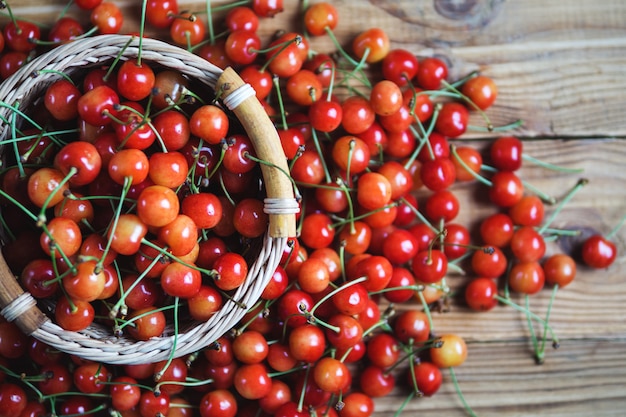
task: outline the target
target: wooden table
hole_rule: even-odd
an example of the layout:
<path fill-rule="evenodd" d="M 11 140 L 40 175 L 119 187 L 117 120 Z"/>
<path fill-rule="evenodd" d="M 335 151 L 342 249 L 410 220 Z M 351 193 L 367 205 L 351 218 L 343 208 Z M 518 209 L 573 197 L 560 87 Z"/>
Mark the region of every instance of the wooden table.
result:
<path fill-rule="evenodd" d="M 346 43 L 364 28 L 377 26 L 386 29 L 394 47 L 404 47 L 421 56 L 442 56 L 449 63 L 451 80 L 476 70 L 494 78 L 499 88 L 499 97 L 488 113 L 495 125 L 503 125 L 522 118 L 523 126 L 512 132 L 525 140 L 525 153 L 562 166 L 584 168 L 583 176 L 590 180 L 558 216 L 555 226 L 607 233 L 626 213 L 626 55 L 626 2 L 619 0 L 567 0 L 547 2 L 542 0 L 433 0 L 334 1 L 341 18 L 335 34 Z M 560 350 L 548 350 L 544 365 L 535 365 L 524 315 L 504 306 L 487 313 L 474 313 L 455 302 L 449 312 L 434 315 L 436 332 L 456 332 L 469 342 L 469 358 L 455 371 L 467 402 L 479 416 L 622 416 L 626 405 L 626 227 L 614 237 L 621 256 L 608 270 L 595 271 L 581 266 L 575 282 L 558 293 L 550 321 L 561 340 Z M 445 382 L 436 396 L 410 401 L 403 414 L 435 417 L 467 415 L 446 372 Z M 526 165 L 521 176 L 547 193 L 560 199 L 579 177 Z M 469 186 L 454 186 L 463 202 L 459 221 L 471 224 L 493 209 L 476 202 Z M 260 31 L 266 37 L 279 28 L 293 28 L 298 15 L 296 1 L 284 0 L 287 10 L 274 18 L 263 21 Z M 390 397 L 376 401 L 376 416 L 391 416 L 408 393 L 398 388 Z M 18 12 L 53 15 L 65 1 L 54 1 L 50 8 L 29 7 L 42 2 L 28 0 L 14 7 Z M 551 293 L 547 289 L 531 300 L 532 310 L 543 316 Z M 314 39 L 313 48 L 321 52 L 335 49 L 327 39 Z M 181 9 L 203 10 L 203 1 L 180 0 Z M 476 133 L 464 136 L 483 147 L 490 135 Z M 566 240 L 549 250 L 572 250 L 571 241 Z M 123 30 L 136 29 L 137 20 L 129 16 Z M 118 2 L 125 7 L 137 8 L 133 2 Z"/>

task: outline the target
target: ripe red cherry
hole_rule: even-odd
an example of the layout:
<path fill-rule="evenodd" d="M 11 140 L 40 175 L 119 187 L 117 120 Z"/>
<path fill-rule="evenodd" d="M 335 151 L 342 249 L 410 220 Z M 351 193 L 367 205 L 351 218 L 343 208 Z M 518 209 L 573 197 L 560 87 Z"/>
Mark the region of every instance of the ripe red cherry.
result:
<path fill-rule="evenodd" d="M 510 242 L 510 247 L 513 254 L 520 262 L 529 262 L 538 261 L 545 255 L 546 245 L 543 236 L 536 230 L 532 227 L 528 226 L 519 227 L 514 233 Z"/>
<path fill-rule="evenodd" d="M 127 60 L 119 67 L 117 75 L 117 84 L 119 94 L 129 100 L 134 101 L 138 101 L 142 100 L 150 95 L 155 85 L 155 76 L 154 72 L 150 66 L 144 62 L 139 63 L 135 60 Z"/>
<path fill-rule="evenodd" d="M 333 30 L 338 23 L 338 13 L 335 7 L 331 4 L 327 2 L 322 2 L 310 5 L 304 13 L 303 22 L 304 25 L 308 34 L 312 36 L 320 36 L 325 34 L 327 30 Z"/>
<path fill-rule="evenodd" d="M 394 82 L 399 86 L 404 86 L 416 76 L 419 64 L 415 55 L 410 51 L 403 49 L 392 49 L 382 61 L 382 69 L 383 77 Z"/>
<path fill-rule="evenodd" d="M 545 281 L 545 275 L 542 266 L 537 262 L 532 261 L 530 262 L 521 262 L 514 265 L 509 272 L 508 281 L 511 290 L 524 294 L 534 294 L 538 292 L 543 288 Z"/>
<path fill-rule="evenodd" d="M 257 58 L 261 43 L 259 36 L 254 32 L 243 30 L 237 30 L 230 33 L 226 39 L 225 50 L 228 57 L 234 62 L 241 65 L 247 65 L 252 63 Z"/>
<path fill-rule="evenodd" d="M 564 287 L 574 280 L 576 273 L 576 263 L 573 258 L 568 255 L 560 253 L 558 253 L 551 256 L 543 263 L 543 267 L 546 283 L 553 285 L 557 285 L 560 287 Z"/>
<path fill-rule="evenodd" d="M 0 408 L 3 416 L 20 416 L 26 407 L 28 402 L 28 398 L 23 388 L 18 385 L 8 382 L 0 383 Z"/>
<path fill-rule="evenodd" d="M 81 94 L 79 89 L 71 82 L 65 79 L 61 79 L 53 83 L 48 87 L 44 96 L 44 105 L 54 118 L 61 121 L 68 121 L 74 119 L 78 114 L 78 110 L 77 106 L 78 100 Z"/>
<path fill-rule="evenodd" d="M 447 102 L 442 105 L 437 119 L 435 123 L 435 128 L 437 131 L 445 136 L 453 138 L 460 136 L 467 130 L 469 116 L 469 112 L 466 106 L 457 102 Z"/>
<path fill-rule="evenodd" d="M 476 250 L 472 256 L 471 263 L 472 269 L 477 276 L 482 276 L 490 278 L 496 278 L 500 276 L 505 272 L 507 264 L 507 259 L 502 250 L 494 246 L 488 246 L 481 250 Z"/>
<path fill-rule="evenodd" d="M 508 171 L 499 171 L 491 177 L 492 185 L 489 191 L 489 197 L 493 203 L 501 207 L 511 207 L 520 201 L 523 196 L 524 187 L 520 178 L 515 173 Z"/>
<path fill-rule="evenodd" d="M 374 63 L 382 61 L 390 50 L 390 41 L 385 31 L 379 28 L 371 28 L 362 32 L 355 37 L 352 42 L 352 50 L 354 54 L 359 60 L 364 59 L 368 63 Z"/>
<path fill-rule="evenodd" d="M 33 23 L 21 20 L 7 22 L 3 29 L 4 40 L 7 46 L 12 50 L 18 52 L 28 52 L 34 49 L 37 45 L 36 41 L 40 39 L 40 31 L 38 26 Z"/>
<path fill-rule="evenodd" d="M 91 10 L 90 19 L 92 24 L 97 27 L 101 34 L 117 34 L 121 28 L 124 20 L 122 12 L 117 5 L 111 2 L 103 2 Z"/>
<path fill-rule="evenodd" d="M 423 163 L 420 170 L 420 179 L 427 188 L 433 191 L 438 191 L 446 189 L 453 184 L 456 178 L 456 173 L 454 165 L 449 158 L 440 158 L 436 159 L 428 160 Z"/>
<path fill-rule="evenodd" d="M 163 29 L 168 28 L 173 21 L 175 16 L 179 14 L 178 3 L 176 0 L 149 0 L 146 5 L 146 19 L 148 23 L 156 28 Z"/>
<path fill-rule="evenodd" d="M 483 277 L 479 277 L 472 280 L 467 286 L 464 294 L 466 302 L 471 309 L 479 311 L 485 311 L 493 309 L 498 303 L 494 296 L 497 294 L 497 286 L 496 281 L 490 278 Z"/>
<path fill-rule="evenodd" d="M 585 240 L 582 247 L 582 259 L 585 264 L 593 268 L 600 269 L 609 267 L 614 261 L 617 255 L 617 250 L 615 244 L 604 237 L 600 235 L 592 235 Z"/>
<path fill-rule="evenodd" d="M 478 75 L 478 76 L 471 78 L 467 81 L 464 84 L 461 88 L 461 93 L 465 95 L 468 98 L 481 110 L 485 110 L 491 106 L 496 99 L 498 92 L 497 87 L 493 79 L 483 75 Z"/>
<path fill-rule="evenodd" d="M 502 171 L 516 171 L 521 167 L 522 161 L 523 144 L 518 138 L 511 136 L 505 136 L 497 139 L 491 144 L 490 151 L 491 162 L 494 167 Z"/>
<path fill-rule="evenodd" d="M 115 107 L 120 101 L 116 92 L 111 88 L 105 85 L 100 85 L 86 92 L 79 98 L 77 103 L 78 107 L 78 115 L 88 123 L 95 126 L 100 126 L 109 124 L 112 120 L 107 114 L 115 114 Z"/>
<path fill-rule="evenodd" d="M 432 249 L 434 250 L 425 250 L 417 253 L 412 262 L 412 271 L 417 281 L 428 283 L 433 283 L 437 282 L 443 278 L 447 272 L 447 256 L 440 250 Z"/>
<path fill-rule="evenodd" d="M 442 80 L 445 80 L 448 74 L 448 69 L 446 64 L 440 59 L 433 57 L 429 57 L 424 59 L 420 62 L 416 76 L 416 80 L 419 86 L 427 90 L 434 90 L 439 88 Z"/>
<path fill-rule="evenodd" d="M 412 367 L 408 374 L 407 380 L 410 385 L 417 385 L 412 388 L 426 397 L 431 396 L 438 391 L 443 381 L 443 377 L 439 367 L 431 362 L 421 361 L 419 363 L 411 365 Z M 415 377 L 415 382 L 413 379 L 413 374 Z"/>
<path fill-rule="evenodd" d="M 170 36 L 173 42 L 178 45 L 184 47 L 192 46 L 196 45 L 205 39 L 206 28 L 202 19 L 200 19 L 188 12 L 185 12 L 178 15 L 173 21 L 170 26 Z"/>

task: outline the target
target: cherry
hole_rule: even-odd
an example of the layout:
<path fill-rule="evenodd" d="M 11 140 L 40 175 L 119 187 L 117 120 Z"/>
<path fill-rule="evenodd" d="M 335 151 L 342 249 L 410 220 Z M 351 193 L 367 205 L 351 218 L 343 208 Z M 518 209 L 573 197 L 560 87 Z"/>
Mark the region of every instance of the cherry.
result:
<path fill-rule="evenodd" d="M 582 251 L 582 260 L 587 266 L 598 269 L 607 268 L 613 263 L 617 256 L 617 252 L 615 244 L 604 237 L 596 234 L 589 237 L 583 242 Z"/>
<path fill-rule="evenodd" d="M 523 196 L 524 187 L 519 177 L 511 171 L 499 171 L 491 177 L 492 185 L 489 191 L 490 200 L 495 204 L 501 207 L 511 207 L 520 201 Z"/>
<path fill-rule="evenodd" d="M 359 60 L 363 59 L 368 63 L 374 63 L 382 61 L 388 53 L 390 49 L 390 41 L 385 31 L 379 28 L 371 28 L 362 32 L 355 37 L 352 42 L 352 50 L 354 54 Z"/>
<path fill-rule="evenodd" d="M 331 132 L 337 129 L 341 124 L 343 116 L 343 112 L 341 104 L 333 100 L 320 99 L 313 102 L 309 108 L 308 114 L 312 128 L 322 132 Z"/>
<path fill-rule="evenodd" d="M 121 412 L 130 410 L 137 406 L 140 400 L 141 392 L 137 380 L 129 376 L 122 375 L 112 379 L 109 393 L 111 398 L 111 404 L 115 410 Z"/>
<path fill-rule="evenodd" d="M 576 263 L 573 258 L 568 255 L 560 253 L 549 256 L 542 265 L 544 270 L 545 282 L 552 285 L 557 285 L 560 287 L 564 287 L 574 280 L 576 273 Z"/>
<path fill-rule="evenodd" d="M 496 278 L 500 276 L 505 272 L 507 265 L 507 260 L 502 250 L 494 246 L 486 246 L 481 250 L 477 250 L 473 253 L 471 261 L 472 269 L 477 276 L 482 276 L 490 278 Z"/>
<path fill-rule="evenodd" d="M 261 43 L 259 36 L 254 32 L 242 30 L 231 31 L 226 39 L 225 44 L 225 51 L 227 56 L 234 62 L 241 65 L 247 65 L 252 63 L 257 58 Z"/>
<path fill-rule="evenodd" d="M 312 324 L 304 324 L 304 325 L 293 328 L 289 336 L 289 351 L 294 359 L 310 363 L 315 362 L 321 358 L 326 348 L 324 331 L 317 326 Z"/>
<path fill-rule="evenodd" d="M 69 179 L 70 186 L 81 186 L 86 185 L 94 181 L 100 172 L 102 165 L 102 159 L 96 147 L 89 142 L 75 141 L 64 145 L 56 154 L 54 160 L 54 166 L 65 175 L 68 175 L 73 168 L 75 172 Z"/>
<path fill-rule="evenodd" d="M 304 13 L 303 22 L 305 28 L 308 34 L 312 36 L 320 36 L 326 33 L 327 30 L 333 30 L 338 23 L 338 13 L 335 7 L 331 4 L 327 2 L 323 2 L 310 5 Z"/>
<path fill-rule="evenodd" d="M 453 162 L 448 158 L 444 157 L 425 161 L 422 165 L 420 171 L 420 178 L 423 184 L 429 189 L 433 191 L 438 191 L 446 189 L 453 184 L 456 178 L 456 172 Z"/>
<path fill-rule="evenodd" d="M 210 144 L 218 144 L 226 137 L 229 129 L 229 120 L 224 110 L 212 104 L 208 104 L 200 107 L 193 112 L 189 121 L 189 127 L 192 134 L 199 137 Z"/>
<path fill-rule="evenodd" d="M 360 387 L 364 394 L 374 398 L 387 396 L 395 388 L 396 382 L 394 375 L 386 372 L 382 368 L 372 365 L 368 365 L 362 372 L 359 378 L 360 384 L 359 382 Z"/>
<path fill-rule="evenodd" d="M 518 138 L 511 136 L 505 136 L 497 139 L 491 144 L 490 151 L 491 162 L 496 169 L 503 171 L 516 171 L 521 167 L 522 161 L 522 156 L 523 144 Z"/>
<path fill-rule="evenodd" d="M 496 99 L 498 92 L 497 87 L 493 79 L 483 75 L 480 75 L 473 77 L 466 81 L 461 88 L 460 92 L 481 110 L 485 110 L 491 106 Z"/>
<path fill-rule="evenodd" d="M 458 366 L 465 362 L 468 353 L 466 344 L 463 338 L 455 334 L 444 334 L 437 338 L 441 343 L 441 347 L 431 347 L 429 350 L 430 356 L 433 363 L 440 368 L 446 368 Z"/>
<path fill-rule="evenodd" d="M 525 294 L 534 294 L 538 292 L 543 288 L 545 281 L 545 275 L 542 267 L 538 262 L 531 261 L 514 264 L 509 272 L 508 281 L 510 288 L 514 291 Z"/>
<path fill-rule="evenodd" d="M 403 96 L 399 87 L 395 82 L 388 80 L 382 80 L 373 85 L 370 94 L 370 103 L 374 112 L 378 115 L 384 116 L 393 114 L 398 111 L 403 104 Z"/>
<path fill-rule="evenodd" d="M 4 42 L 10 49 L 16 52 L 29 52 L 36 48 L 37 42 L 40 38 L 40 28 L 34 23 L 21 20 L 7 22 L 3 29 Z"/>
<path fill-rule="evenodd" d="M 365 132 L 375 121 L 376 116 L 368 100 L 362 97 L 356 95 L 347 97 L 342 104 L 342 112 L 343 114 L 341 124 L 344 130 L 350 134 L 354 135 Z"/>
<path fill-rule="evenodd" d="M 410 385 L 414 385 L 414 390 L 423 395 L 428 397 L 434 395 L 439 389 L 443 381 L 443 377 L 439 368 L 431 362 L 425 361 L 420 361 L 419 363 L 411 365 L 411 368 L 408 374 L 408 378 L 407 379 Z M 412 380 L 414 376 L 415 381 Z"/>
<path fill-rule="evenodd" d="M 105 388 L 110 376 L 108 368 L 99 363 L 93 362 L 81 365 L 74 370 L 73 375 L 73 380 L 74 384 L 79 391 L 83 393 L 89 394 L 102 392 Z"/>
<path fill-rule="evenodd" d="M 188 12 L 183 12 L 176 16 L 170 25 L 169 28 L 170 37 L 175 44 L 184 47 L 190 47 L 198 44 L 205 39 L 206 29 L 204 22 L 196 16 Z"/>
<path fill-rule="evenodd" d="M 240 366 L 235 372 L 234 379 L 234 386 L 237 392 L 244 398 L 251 400 L 259 399 L 264 397 L 269 394 L 272 385 L 272 381 L 267 372 L 265 365 L 261 364 L 248 364 Z"/>
<path fill-rule="evenodd" d="M 256 97 L 260 100 L 264 100 L 271 92 L 273 88 L 272 75 L 270 72 L 258 65 L 251 64 L 244 67 L 239 71 L 239 74 L 242 79 L 253 87 L 256 93 Z"/>
<path fill-rule="evenodd" d="M 448 137 L 455 138 L 461 136 L 467 129 L 469 116 L 469 112 L 466 106 L 457 102 L 447 102 L 442 105 L 437 119 L 435 123 L 435 129 L 440 133 Z"/>
<path fill-rule="evenodd" d="M 460 209 L 460 204 L 455 194 L 448 190 L 444 189 L 432 193 L 427 199 L 424 206 L 424 213 L 428 219 L 434 222 L 440 221 L 449 222 L 456 218 Z"/>
<path fill-rule="evenodd" d="M 229 390 L 223 389 L 218 389 L 205 393 L 200 400 L 199 407 L 199 412 L 201 417 L 236 417 L 238 410 L 238 404 L 235 397 Z"/>
<path fill-rule="evenodd" d="M 244 258 L 240 254 L 236 253 L 227 252 L 217 258 L 214 263 L 213 268 L 217 275 L 214 280 L 217 287 L 225 291 L 232 290 L 241 286 L 248 274 L 248 265 Z"/>
<path fill-rule="evenodd" d="M 88 327 L 93 321 L 95 314 L 94 308 L 89 302 L 77 300 L 72 300 L 70 305 L 70 300 L 62 296 L 57 302 L 55 309 L 55 321 L 62 329 L 70 331 L 79 331 Z"/>
<path fill-rule="evenodd" d="M 485 311 L 493 309 L 498 303 L 495 297 L 497 293 L 497 285 L 494 279 L 483 277 L 479 277 L 473 279 L 467 286 L 464 294 L 466 302 L 471 309 L 479 311 Z"/>
<path fill-rule="evenodd" d="M 68 121 L 77 117 L 78 113 L 77 103 L 81 94 L 79 89 L 71 82 L 65 79 L 61 79 L 51 84 L 46 90 L 44 97 L 44 105 L 54 118 L 61 121 Z"/>
<path fill-rule="evenodd" d="M 455 166 L 456 178 L 459 181 L 471 181 L 475 179 L 475 175 L 480 171 L 483 162 L 482 155 L 474 148 L 466 146 L 460 146 L 455 149 L 455 157 L 451 159 Z"/>
<path fill-rule="evenodd" d="M 118 34 L 121 28 L 124 20 L 122 12 L 117 5 L 111 2 L 102 2 L 91 10 L 90 19 L 91 23 L 96 26 L 101 34 Z"/>
<path fill-rule="evenodd" d="M 446 79 L 448 74 L 448 67 L 441 59 L 434 57 L 429 57 L 422 60 L 419 64 L 418 70 L 415 78 L 419 86 L 427 90 L 434 90 L 439 88 L 441 84 L 441 81 Z"/>
<path fill-rule="evenodd" d="M 508 245 L 514 233 L 514 225 L 512 219 L 507 214 L 501 213 L 496 213 L 489 216 L 482 221 L 480 225 L 480 234 L 483 241 L 486 245 L 494 246 L 502 248 Z"/>
<path fill-rule="evenodd" d="M 430 329 L 428 317 L 423 311 L 413 309 L 411 310 L 407 310 L 399 314 L 395 319 L 393 323 L 393 329 L 395 337 L 401 342 L 406 343 L 413 339 L 413 343 L 418 344 L 425 342 L 430 338 Z"/>
<path fill-rule="evenodd" d="M 313 379 L 320 389 L 332 393 L 338 393 L 346 389 L 351 381 L 351 375 L 346 365 L 339 360 L 331 357 L 324 357 L 318 361 L 313 369 Z"/>
<path fill-rule="evenodd" d="M 372 398 L 363 393 L 355 391 L 350 393 L 343 398 L 343 408 L 339 412 L 339 417 L 364 417 L 372 415 L 374 411 L 374 403 Z"/>
<path fill-rule="evenodd" d="M 148 23 L 156 28 L 165 29 L 171 25 L 175 17 L 179 12 L 177 0 L 149 0 L 146 4 L 146 19 Z"/>
<path fill-rule="evenodd" d="M 99 85 L 87 91 L 79 98 L 77 103 L 79 116 L 84 119 L 87 123 L 97 126 L 109 124 L 112 120 L 109 116 L 109 114 L 115 115 L 115 108 L 120 102 L 119 97 L 115 91 L 111 87 L 104 85 Z"/>
<path fill-rule="evenodd" d="M 418 70 L 419 64 L 415 55 L 406 49 L 393 49 L 386 55 L 382 62 L 382 73 L 384 78 L 394 82 L 399 86 L 404 86 L 414 78 Z"/>
<path fill-rule="evenodd" d="M 392 191 L 391 183 L 385 176 L 376 172 L 366 172 L 359 177 L 357 184 L 357 200 L 362 207 L 368 210 L 373 210 L 380 209 L 387 205 L 391 201 Z"/>
<path fill-rule="evenodd" d="M 3 416 L 20 416 L 21 414 L 26 408 L 28 401 L 27 395 L 23 388 L 15 384 L 6 382 L 0 384 L 0 408 Z"/>
<path fill-rule="evenodd" d="M 164 313 L 152 306 L 133 311 L 129 317 L 129 319 L 135 326 L 129 326 L 128 331 L 131 336 L 136 340 L 145 341 L 154 337 L 158 337 L 162 335 L 166 325 L 166 319 Z"/>
<path fill-rule="evenodd" d="M 277 14 L 283 11 L 283 0 L 253 0 L 251 6 L 254 12 L 260 17 L 272 17 Z"/>
<path fill-rule="evenodd" d="M 127 60 L 119 68 L 117 74 L 117 84 L 119 94 L 125 98 L 132 101 L 139 101 L 144 99 L 150 95 L 155 85 L 155 74 L 151 67 L 144 62 L 140 62 L 133 60 Z"/>
<path fill-rule="evenodd" d="M 447 272 L 447 266 L 448 264 L 447 257 L 443 251 L 433 249 L 429 249 L 418 252 L 412 260 L 412 271 L 416 279 L 416 280 L 427 283 L 433 283 L 442 279 Z"/>
<path fill-rule="evenodd" d="M 546 245 L 543 236 L 536 230 L 532 227 L 528 226 L 524 226 L 519 228 L 514 232 L 510 242 L 510 248 L 514 256 L 521 262 L 529 262 L 538 261 L 545 255 Z"/>

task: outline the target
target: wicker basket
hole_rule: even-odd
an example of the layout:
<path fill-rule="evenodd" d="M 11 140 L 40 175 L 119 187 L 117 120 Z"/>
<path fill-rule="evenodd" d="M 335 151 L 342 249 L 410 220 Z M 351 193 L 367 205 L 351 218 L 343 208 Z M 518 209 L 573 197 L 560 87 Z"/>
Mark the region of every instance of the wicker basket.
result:
<path fill-rule="evenodd" d="M 142 59 L 168 69 L 176 70 L 216 91 L 220 91 L 224 106 L 232 110 L 254 144 L 256 154 L 260 159 L 270 162 L 261 166 L 266 191 L 265 210 L 270 217 L 269 226 L 257 259 L 250 267 L 245 283 L 232 295 L 237 302 L 226 300 L 221 310 L 205 322 L 184 324 L 175 336 L 172 328 L 167 329 L 163 336 L 146 341 L 137 341 L 127 338 L 113 336 L 110 330 L 95 324 L 80 332 L 65 331 L 52 322 L 38 307 L 35 299 L 22 289 L 0 254 L 0 312 L 8 321 L 13 321 L 26 333 L 62 351 L 87 359 L 114 364 L 143 363 L 164 360 L 173 355 L 178 357 L 203 349 L 231 329 L 247 312 L 242 306 L 252 306 L 258 299 L 278 264 L 288 237 L 294 236 L 297 205 L 290 180 L 286 160 L 276 130 L 250 87 L 230 68 L 223 71 L 205 60 L 182 49 L 154 39 L 143 39 Z M 61 76 L 50 71 L 40 72 L 33 76 L 37 70 L 55 70 L 71 75 L 90 67 L 111 63 L 117 55 L 123 60 L 135 58 L 138 52 L 138 39 L 120 35 L 102 35 L 62 45 L 28 63 L 0 86 L 0 99 L 11 106 L 19 102 L 19 108 L 27 114 L 29 105 L 42 96 L 47 86 Z M 10 126 L 0 123 L 0 142 L 11 136 Z M 0 120 L 12 120 L 13 111 L 5 106 L 0 109 Z"/>

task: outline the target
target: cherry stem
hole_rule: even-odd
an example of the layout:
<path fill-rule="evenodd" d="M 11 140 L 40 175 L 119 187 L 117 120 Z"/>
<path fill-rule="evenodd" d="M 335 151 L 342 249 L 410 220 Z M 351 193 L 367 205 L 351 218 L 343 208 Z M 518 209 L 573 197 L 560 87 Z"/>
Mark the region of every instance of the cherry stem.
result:
<path fill-rule="evenodd" d="M 316 130 L 312 128 L 311 133 L 314 145 L 319 156 L 324 172 L 326 182 L 329 183 L 332 181 L 328 167 L 326 163 L 326 159 L 322 150 L 321 146 Z"/>
<path fill-rule="evenodd" d="M 624 215 L 617 224 L 605 237 L 607 239 L 612 239 L 626 222 L 626 215 Z"/>
<path fill-rule="evenodd" d="M 417 294 L 424 309 L 424 312 L 426 315 L 430 330 L 434 329 L 431 312 L 427 302 L 423 294 L 420 290 Z"/>
<path fill-rule="evenodd" d="M 535 353 L 535 359 L 538 364 L 542 364 L 544 361 L 545 348 L 547 337 L 547 333 L 548 331 L 546 326 L 544 326 L 542 341 L 540 348 Z M 548 323 L 550 316 L 552 307 L 558 291 L 560 285 L 555 284 L 552 291 L 548 306 L 546 312 L 545 322 Z"/>
<path fill-rule="evenodd" d="M 124 200 L 132 185 L 131 177 L 126 176 L 124 179 L 124 183 L 120 195 L 120 200 L 116 210 L 115 214 L 109 227 L 109 231 L 111 238 L 107 239 L 107 242 L 102 254 L 101 260 L 96 264 L 96 269 L 102 270 L 103 266 L 103 263 L 109 252 L 112 244 L 112 237 L 117 227 L 118 221 L 121 214 L 123 204 Z"/>
<path fill-rule="evenodd" d="M 179 332 L 179 322 L 178 318 L 179 308 L 179 297 L 174 297 L 174 305 L 173 303 L 174 310 L 173 314 L 174 328 L 174 332 L 172 342 L 172 346 L 166 362 L 160 371 L 154 374 L 154 380 L 158 382 L 162 377 L 171 364 L 173 360 L 177 345 Z M 160 387 L 158 383 L 154 391 L 157 392 L 156 389 Z"/>
<path fill-rule="evenodd" d="M 455 145 L 450 145 L 450 149 L 453 156 L 465 170 L 477 180 L 487 186 L 492 188 L 493 183 L 489 180 L 479 174 L 468 166 L 464 160 L 458 155 L 457 149 Z"/>
<path fill-rule="evenodd" d="M 141 14 L 140 18 L 139 39 L 139 43 L 137 57 L 137 65 L 141 67 L 141 59 L 143 42 L 145 26 L 147 3 L 148 0 L 143 0 L 142 3 Z"/>
<path fill-rule="evenodd" d="M 353 59 L 343 48 L 336 37 L 335 37 L 334 33 L 331 28 L 330 29 L 327 25 L 324 29 L 335 46 L 341 55 L 351 64 L 355 67 L 358 67 L 360 63 Z"/>
<path fill-rule="evenodd" d="M 518 311 L 528 315 L 534 320 L 546 327 L 550 333 L 552 337 L 553 343 L 558 344 L 559 340 L 551 326 L 543 319 L 531 311 L 513 302 L 510 298 L 506 298 L 497 294 L 493 296 L 496 300 L 504 304 L 513 308 Z"/>
<path fill-rule="evenodd" d="M 538 159 L 527 154 L 523 153 L 521 157 L 525 160 L 541 167 L 555 171 L 566 173 L 581 173 L 585 170 L 581 168 L 570 168 L 558 166 Z"/>
<path fill-rule="evenodd" d="M 538 231 L 539 234 L 544 234 L 548 228 L 556 218 L 559 213 L 561 212 L 564 207 L 574 196 L 582 187 L 588 184 L 588 180 L 584 178 L 578 180 L 577 184 L 573 187 L 561 201 L 555 209 L 550 216 L 544 223 Z"/>
<path fill-rule="evenodd" d="M 459 98 L 468 103 L 473 109 L 479 113 L 484 120 L 487 126 L 486 128 L 489 132 L 493 131 L 493 126 L 489 118 L 485 112 L 479 107 L 468 97 L 460 92 L 456 87 L 444 80 L 441 81 L 445 88 L 457 94 Z"/>
<path fill-rule="evenodd" d="M 461 390 L 453 367 L 449 367 L 449 372 L 456 392 L 460 400 L 469 416 L 473 417 L 477 417 L 476 413 L 473 410 L 467 402 Z"/>
<path fill-rule="evenodd" d="M 537 363 L 540 363 L 538 357 L 539 359 L 539 347 L 537 338 L 530 314 L 530 298 L 529 294 L 525 294 L 524 299 L 525 303 L 526 317 L 527 325 L 535 354 L 535 359 Z M 547 321 L 545 321 L 544 332 L 546 331 Z"/>
<path fill-rule="evenodd" d="M 304 405 L 304 400 L 307 384 L 308 378 L 310 371 L 311 367 L 307 365 L 305 372 L 304 380 L 303 385 L 298 402 L 297 407 L 298 412 L 302 412 Z"/>
<path fill-rule="evenodd" d="M 212 46 L 215 42 L 215 36 L 213 24 L 213 14 L 211 4 L 211 0 L 206 0 L 206 18 L 209 37 L 209 42 Z"/>
<path fill-rule="evenodd" d="M 312 316 L 314 316 L 315 311 L 319 306 L 332 297 L 336 294 L 353 285 L 355 285 L 366 281 L 368 279 L 365 277 L 360 277 L 353 280 L 347 282 L 343 285 L 330 292 L 320 299 L 311 309 L 308 313 Z"/>
<path fill-rule="evenodd" d="M 393 417 L 399 417 L 410 401 L 417 395 L 419 394 L 415 391 L 417 391 L 416 384 L 413 390 L 409 393 L 395 413 Z M 412 370 L 412 375 L 414 378 L 414 373 Z"/>
<path fill-rule="evenodd" d="M 482 132 L 499 132 L 511 130 L 519 127 L 523 124 L 523 120 L 519 119 L 515 121 L 506 125 L 498 126 L 493 126 L 489 129 L 481 126 L 468 125 L 467 130 Z"/>
<path fill-rule="evenodd" d="M 244 155 L 244 157 L 258 163 L 278 170 L 286 176 L 292 184 L 293 188 L 294 188 L 295 198 L 301 197 L 301 194 L 294 179 L 292 178 L 290 174 L 280 167 L 268 161 L 263 160 L 253 156 L 249 153 L 247 151 Z"/>
<path fill-rule="evenodd" d="M 59 191 L 78 171 L 77 167 L 72 166 L 66 175 L 58 184 L 55 188 L 47 197 L 42 205 L 40 212 L 39 212 L 37 224 L 39 226 L 43 225 L 46 221 L 46 211 L 51 200 Z"/>
<path fill-rule="evenodd" d="M 418 219 L 420 221 L 428 227 L 433 232 L 438 234 L 439 230 L 434 227 L 424 216 L 420 211 L 407 200 L 403 197 L 400 197 L 400 201 L 408 206 Z"/>
<path fill-rule="evenodd" d="M 286 120 L 286 114 L 280 86 L 280 80 L 278 76 L 274 75 L 272 79 L 278 102 L 281 119 L 282 126 L 283 130 L 288 130 L 288 124 Z"/>
<path fill-rule="evenodd" d="M 131 36 L 130 38 L 124 45 L 118 54 L 115 58 L 105 74 L 102 79 L 106 82 L 114 72 L 114 70 L 122 55 L 127 48 L 128 48 L 135 38 L 135 36 Z"/>
<path fill-rule="evenodd" d="M 379 290 L 370 292 L 370 295 L 381 294 L 388 292 L 406 290 L 411 290 L 416 292 L 423 291 L 425 287 L 423 286 L 425 285 L 409 285 L 405 286 L 389 287 Z"/>

